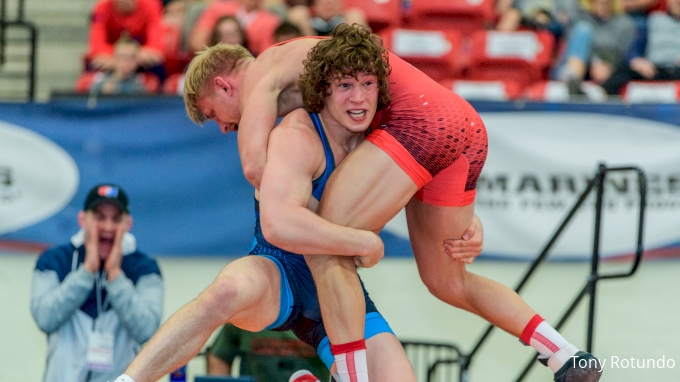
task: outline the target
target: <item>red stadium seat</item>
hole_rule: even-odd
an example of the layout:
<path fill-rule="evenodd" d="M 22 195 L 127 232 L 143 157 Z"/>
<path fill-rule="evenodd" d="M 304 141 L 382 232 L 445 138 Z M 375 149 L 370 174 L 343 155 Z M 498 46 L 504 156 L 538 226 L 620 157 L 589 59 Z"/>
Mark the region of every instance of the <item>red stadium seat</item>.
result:
<path fill-rule="evenodd" d="M 495 17 L 494 0 L 412 0 L 411 9 L 409 14 L 411 18 L 410 23 L 414 28 L 439 30 L 440 29 L 455 29 L 465 35 L 468 35 L 477 30 L 484 29 L 493 24 Z"/>
<path fill-rule="evenodd" d="M 680 102 L 680 81 L 631 81 L 623 88 L 622 95 L 624 101 L 631 103 L 676 103 Z"/>
<path fill-rule="evenodd" d="M 547 72 L 553 58 L 554 36 L 548 32 L 544 31 L 535 32 L 531 31 L 505 32 L 490 31 L 477 31 L 471 37 L 471 49 L 470 62 L 468 70 L 468 78 L 474 80 L 500 80 L 511 78 L 525 87 L 532 83 L 546 78 Z"/>
<path fill-rule="evenodd" d="M 163 94 L 168 95 L 182 95 L 183 93 L 184 80 L 185 76 L 184 73 L 177 73 L 170 76 L 164 81 L 163 86 Z"/>
<path fill-rule="evenodd" d="M 344 9 L 358 8 L 361 9 L 364 13 L 371 29 L 376 33 L 386 28 L 392 28 L 401 26 L 402 16 L 402 4 L 401 0 L 344 0 Z"/>
<path fill-rule="evenodd" d="M 445 87 L 451 90 L 467 100 L 475 100 L 504 101 L 518 99 L 522 94 L 522 88 L 520 84 L 515 81 L 510 80 L 500 81 L 475 81 L 452 79 L 448 79 L 439 82 Z"/>
<path fill-rule="evenodd" d="M 569 92 L 567 83 L 559 81 L 539 81 L 529 86 L 524 92 L 522 97 L 528 100 L 546 102 L 564 102 L 569 101 L 572 97 Z M 580 84 L 580 88 L 583 93 L 575 98 L 586 99 L 593 102 L 601 102 L 606 101 L 607 96 L 603 89 L 598 85 L 589 81 L 585 81 Z"/>
<path fill-rule="evenodd" d="M 94 81 L 96 76 L 103 77 L 104 75 L 103 73 L 95 72 L 83 72 L 77 79 L 75 85 L 75 91 L 79 93 L 87 93 L 90 89 Z"/>
<path fill-rule="evenodd" d="M 456 31 L 449 30 L 443 31 L 415 30 L 398 28 L 386 30 L 379 34 L 383 39 L 386 47 L 395 54 L 413 65 L 438 82 L 446 78 L 460 77 L 463 64 L 460 58 L 462 43 L 462 36 Z"/>
<path fill-rule="evenodd" d="M 163 40 L 165 61 L 163 65 L 168 76 L 177 73 L 182 73 L 193 57 L 193 52 L 182 52 L 181 47 L 181 29 L 175 25 L 163 24 Z"/>

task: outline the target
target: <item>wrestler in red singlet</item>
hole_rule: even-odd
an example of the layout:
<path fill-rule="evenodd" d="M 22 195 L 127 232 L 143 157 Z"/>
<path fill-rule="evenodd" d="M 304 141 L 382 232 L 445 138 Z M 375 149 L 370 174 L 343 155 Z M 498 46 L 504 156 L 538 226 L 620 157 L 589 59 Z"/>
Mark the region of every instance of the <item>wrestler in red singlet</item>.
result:
<path fill-rule="evenodd" d="M 487 155 L 488 142 L 485 127 L 479 115 L 468 102 L 450 90 L 445 88 L 405 61 L 390 52 L 389 61 L 392 71 L 389 77 L 391 102 L 388 106 L 378 111 L 371 125 L 373 132 L 366 138 L 390 155 L 419 187 L 416 198 L 427 203 L 442 206 L 464 206 L 474 202 L 476 184 Z"/>
<path fill-rule="evenodd" d="M 419 190 L 414 196 L 420 201 L 439 206 L 465 206 L 473 203 L 476 195 L 476 185 L 487 156 L 488 141 L 485 127 L 479 115 L 469 103 L 457 94 L 444 87 L 393 53 L 389 52 L 389 63 L 392 70 L 389 76 L 391 103 L 378 111 L 371 125 L 372 133 L 366 138 L 391 156 L 418 186 Z M 309 38 L 324 39 L 329 37 L 313 36 L 297 37 L 274 45 L 279 46 L 295 40 Z"/>

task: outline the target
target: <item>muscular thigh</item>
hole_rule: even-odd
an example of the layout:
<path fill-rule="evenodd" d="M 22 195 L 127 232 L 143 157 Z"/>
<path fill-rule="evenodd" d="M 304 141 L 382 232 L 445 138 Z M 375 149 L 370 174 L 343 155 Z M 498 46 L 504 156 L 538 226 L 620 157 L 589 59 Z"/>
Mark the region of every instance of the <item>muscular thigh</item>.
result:
<path fill-rule="evenodd" d="M 365 141 L 351 153 L 347 157 L 332 174 L 326 186 L 318 211 L 321 216 L 334 223 L 358 228 L 376 231 L 380 229 L 405 206 L 417 190 L 416 184 L 393 159 L 381 149 L 370 142 Z"/>
<path fill-rule="evenodd" d="M 474 212 L 474 205 L 470 205 L 458 207 L 444 207 L 423 202 L 413 198 L 406 207 L 407 221 L 411 243 L 421 278 L 429 285 L 428 281 L 433 282 L 440 280 L 451 280 L 456 277 L 460 277 L 465 270 L 464 265 L 451 259 L 444 251 L 444 240 L 461 238 L 466 228 L 470 225 Z"/>
<path fill-rule="evenodd" d="M 280 284 L 281 276 L 277 267 L 271 260 L 258 256 L 245 256 L 230 263 L 222 270 L 210 288 L 219 288 L 228 289 L 229 293 L 223 293 L 231 301 L 221 301 L 221 306 L 231 309 L 230 322 L 243 329 L 254 331 L 262 330 L 276 320 L 279 311 L 280 299 Z"/>

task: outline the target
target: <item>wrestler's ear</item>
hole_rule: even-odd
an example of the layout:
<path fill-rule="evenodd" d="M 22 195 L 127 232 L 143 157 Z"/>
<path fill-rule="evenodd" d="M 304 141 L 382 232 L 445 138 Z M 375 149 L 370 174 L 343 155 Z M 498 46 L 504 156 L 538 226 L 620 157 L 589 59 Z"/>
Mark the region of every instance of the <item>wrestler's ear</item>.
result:
<path fill-rule="evenodd" d="M 222 90 L 226 92 L 227 92 L 230 96 L 233 91 L 231 84 L 224 79 L 223 77 L 218 76 L 214 78 L 214 84 L 217 89 L 218 90 Z"/>

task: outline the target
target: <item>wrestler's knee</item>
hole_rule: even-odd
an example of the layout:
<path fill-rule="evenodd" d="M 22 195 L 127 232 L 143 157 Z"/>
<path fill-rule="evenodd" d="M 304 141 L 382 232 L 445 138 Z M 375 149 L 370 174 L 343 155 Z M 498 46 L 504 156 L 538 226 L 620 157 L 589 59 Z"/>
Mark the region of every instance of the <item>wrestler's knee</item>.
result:
<path fill-rule="evenodd" d="M 213 313 L 219 321 L 225 321 L 229 319 L 234 312 L 239 300 L 239 295 L 241 294 L 244 283 L 238 276 L 232 275 L 220 275 L 206 290 L 199 295 L 199 301 L 204 309 Z"/>
<path fill-rule="evenodd" d="M 458 272 L 455 277 L 442 277 L 441 275 L 430 273 L 421 273 L 421 278 L 431 294 L 441 300 L 458 307 L 465 305 L 466 295 L 466 284 L 465 279 L 467 275 L 467 272 Z"/>

